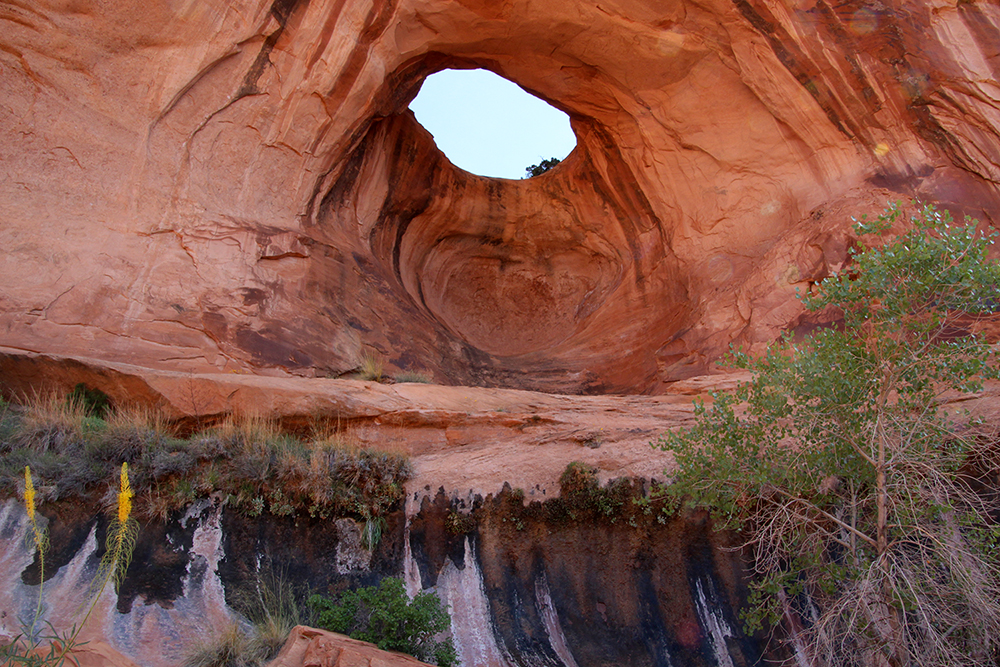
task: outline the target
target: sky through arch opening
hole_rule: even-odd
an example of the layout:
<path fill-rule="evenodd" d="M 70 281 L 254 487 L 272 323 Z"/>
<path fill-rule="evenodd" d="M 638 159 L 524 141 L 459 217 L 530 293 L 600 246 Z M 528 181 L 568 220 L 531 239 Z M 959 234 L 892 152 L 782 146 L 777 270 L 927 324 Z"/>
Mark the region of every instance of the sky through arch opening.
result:
<path fill-rule="evenodd" d="M 563 160 L 577 144 L 566 114 L 525 91 L 515 84 L 487 70 L 444 70 L 428 76 L 410 107 L 417 119 L 433 136 L 437 145 L 455 166 L 481 176 L 514 179 L 523 178 L 528 167 L 551 158 Z"/>

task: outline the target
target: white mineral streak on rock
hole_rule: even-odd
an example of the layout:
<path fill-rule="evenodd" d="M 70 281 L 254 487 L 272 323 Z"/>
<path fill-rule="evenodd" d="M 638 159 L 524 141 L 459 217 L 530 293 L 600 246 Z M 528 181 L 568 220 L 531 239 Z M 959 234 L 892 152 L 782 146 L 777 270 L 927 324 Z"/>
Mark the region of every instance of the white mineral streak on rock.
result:
<path fill-rule="evenodd" d="M 98 546 L 96 535 L 96 524 L 89 532 L 84 544 L 68 564 L 60 568 L 56 574 L 44 583 L 44 603 L 47 609 L 46 618 L 57 629 L 61 631 L 66 630 L 79 623 L 86 613 L 93 579 L 97 572 L 98 561 L 96 557 Z M 90 635 L 85 627 L 81 632 L 81 640 L 86 640 Z M 100 601 L 94 613 L 100 616 Z M 94 634 L 95 639 L 100 634 Z"/>
<path fill-rule="evenodd" d="M 209 506 L 209 500 L 193 504 L 180 523 L 187 525 L 192 521 L 199 522 L 193 534 L 181 597 L 175 599 L 169 608 L 145 603 L 141 596 L 136 598 L 127 614 L 118 614 L 113 607 L 109 609 L 107 619 L 108 636 L 117 648 L 144 667 L 173 667 L 180 663 L 192 645 L 216 635 L 233 622 L 234 617 L 225 605 L 224 590 L 217 571 L 218 564 L 224 557 L 220 522 L 221 510 L 219 506 L 212 507 L 203 520 L 199 517 Z M 153 645 L 159 649 L 154 652 L 149 650 Z"/>
<path fill-rule="evenodd" d="M 697 579 L 695 583 L 695 604 L 702 628 L 707 633 L 717 665 L 721 667 L 735 667 L 728 650 L 727 638 L 736 636 L 722 615 L 719 608 L 709 606 L 701 580 Z"/>
<path fill-rule="evenodd" d="M 465 539 L 464 569 L 458 568 L 448 559 L 438 577 L 436 591 L 443 603 L 450 607 L 452 636 L 461 664 L 479 667 L 513 667 L 514 663 L 497 645 L 481 575 L 468 538 Z"/>
<path fill-rule="evenodd" d="M 34 560 L 33 550 L 28 548 L 27 536 L 28 530 L 26 513 L 20 503 L 15 499 L 9 499 L 0 510 L 0 637 L 12 637 L 20 632 L 20 619 L 29 618 L 35 611 L 37 599 L 37 587 L 28 586 L 22 583 L 21 574 Z"/>
<path fill-rule="evenodd" d="M 784 620 L 782 626 L 788 633 L 790 638 L 790 642 L 794 649 L 795 664 L 799 667 L 809 667 L 813 664 L 800 631 L 801 627 L 799 618 L 791 607 L 783 590 L 779 588 L 777 595 L 782 607 Z"/>
<path fill-rule="evenodd" d="M 39 587 L 26 585 L 21 581 L 22 572 L 34 561 L 34 547 L 28 540 L 29 527 L 26 513 L 16 499 L 7 501 L 0 512 L 0 635 L 17 635 L 23 630 L 21 622 L 31 623 L 38 605 Z M 80 625 L 91 605 L 92 582 L 96 573 L 97 559 L 93 557 L 97 550 L 96 525 L 90 531 L 82 547 L 69 562 L 53 574 L 51 566 L 46 568 L 46 580 L 42 589 L 42 615 L 35 622 L 35 627 L 47 632 L 45 622 L 50 623 L 61 635 Z M 91 616 L 80 630 L 77 641 L 84 642 L 102 638 L 102 624 L 98 620 L 114 609 L 116 597 L 110 585 L 94 605 Z"/>
<path fill-rule="evenodd" d="M 411 598 L 423 589 L 419 569 L 412 555 L 410 544 L 410 533 L 411 519 L 415 511 L 413 506 L 419 507 L 413 497 L 408 494 L 404 506 L 405 521 L 404 530 L 404 549 L 403 564 L 404 568 L 403 577 L 405 586 L 407 593 Z"/>
<path fill-rule="evenodd" d="M 217 505 L 210 512 L 203 523 L 199 525 L 194 534 L 189 564 L 187 569 L 188 575 L 184 582 L 185 590 L 184 599 L 199 603 L 207 618 L 217 628 L 230 621 L 231 615 L 226 604 L 224 590 L 218 571 L 218 564 L 225 556 L 223 545 L 223 534 L 220 523 L 222 508 Z M 199 559 L 203 559 L 206 567 L 201 577 L 193 577 L 192 571 Z M 192 587 L 193 579 L 199 580 L 202 585 Z"/>
<path fill-rule="evenodd" d="M 535 580 L 535 587 L 536 603 L 552 648 L 565 667 L 578 667 L 566 641 L 555 607 L 552 601 L 545 573 Z"/>

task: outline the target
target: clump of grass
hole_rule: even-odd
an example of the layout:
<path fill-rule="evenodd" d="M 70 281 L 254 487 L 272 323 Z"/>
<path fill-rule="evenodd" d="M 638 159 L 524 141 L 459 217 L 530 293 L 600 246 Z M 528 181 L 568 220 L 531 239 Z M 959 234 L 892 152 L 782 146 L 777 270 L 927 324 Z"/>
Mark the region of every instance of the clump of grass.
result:
<path fill-rule="evenodd" d="M 270 649 L 251 633 L 234 623 L 219 634 L 194 646 L 182 664 L 185 667 L 259 667 L 270 659 Z"/>
<path fill-rule="evenodd" d="M 90 416 L 82 403 L 64 398 L 52 392 L 34 396 L 28 401 L 19 421 L 17 432 L 11 443 L 14 447 L 27 447 L 37 452 L 45 452 L 70 448 L 82 442 L 88 432 L 100 427 L 100 421 Z"/>
<path fill-rule="evenodd" d="M 283 572 L 265 571 L 259 573 L 254 581 L 245 585 L 234 594 L 232 603 L 235 609 L 245 616 L 252 626 L 254 638 L 268 650 L 267 660 L 272 659 L 280 650 L 293 628 L 298 625 L 309 625 L 312 621 L 312 615 L 305 601 L 309 594 L 308 590 L 297 591 Z"/>
<path fill-rule="evenodd" d="M 428 384 L 433 383 L 433 378 L 430 373 L 422 371 L 404 371 L 395 376 L 395 381 L 398 383 L 421 383 Z"/>
<path fill-rule="evenodd" d="M 195 646 L 183 663 L 184 667 L 258 667 L 273 659 L 284 645 L 291 631 L 295 626 L 312 624 L 312 616 L 305 602 L 309 591 L 297 592 L 288 579 L 282 573 L 266 572 L 259 574 L 255 581 L 244 585 L 233 594 L 232 606 L 249 621 L 249 629 L 237 624 L 232 624 L 207 641 Z"/>
<path fill-rule="evenodd" d="M 384 377 L 384 368 L 382 360 L 376 353 L 370 352 L 366 352 L 362 357 L 357 375 L 358 379 L 369 381 L 381 382 Z"/>

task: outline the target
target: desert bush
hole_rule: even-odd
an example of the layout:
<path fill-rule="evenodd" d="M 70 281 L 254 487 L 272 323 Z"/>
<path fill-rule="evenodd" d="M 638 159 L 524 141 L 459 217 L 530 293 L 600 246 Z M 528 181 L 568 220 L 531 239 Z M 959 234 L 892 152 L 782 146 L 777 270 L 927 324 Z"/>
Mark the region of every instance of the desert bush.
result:
<path fill-rule="evenodd" d="M 316 622 L 319 627 L 377 645 L 381 649 L 406 653 L 423 661 L 446 667 L 457 665 L 457 654 L 450 638 L 438 641 L 437 637 L 449 629 L 450 621 L 447 611 L 435 593 L 421 591 L 411 601 L 408 597 L 402 581 L 397 578 L 385 578 L 378 585 L 345 592 L 334 600 L 320 595 L 310 596 L 309 603 L 316 613 Z"/>
<path fill-rule="evenodd" d="M 731 394 L 715 394 L 711 405 L 697 400 L 695 427 L 665 435 L 658 444 L 675 455 L 678 470 L 668 490 L 679 504 L 710 508 L 718 522 L 743 534 L 757 577 L 746 618 L 751 629 L 787 620 L 801 660 L 816 666 L 996 665 L 1000 654 L 1000 531 L 993 520 L 1000 508 L 994 493 L 983 493 L 968 472 L 971 461 L 993 476 L 999 470 L 996 439 L 981 439 L 966 415 L 947 414 L 939 408 L 944 393 L 979 391 L 983 379 L 1000 377 L 996 350 L 974 332 L 977 318 L 994 315 L 1000 304 L 1000 265 L 986 255 L 997 234 L 979 236 L 972 221 L 956 227 L 948 215 L 925 206 L 912 221 L 913 230 L 876 248 L 863 239 L 887 232 L 901 214 L 894 206 L 872 223 L 863 219 L 854 227 L 862 240 L 847 271 L 823 281 L 803 301 L 809 311 L 828 309 L 843 316 L 843 325 L 820 330 L 799 343 L 788 335 L 758 359 L 735 351 L 730 363 L 753 372 L 753 379 Z"/>

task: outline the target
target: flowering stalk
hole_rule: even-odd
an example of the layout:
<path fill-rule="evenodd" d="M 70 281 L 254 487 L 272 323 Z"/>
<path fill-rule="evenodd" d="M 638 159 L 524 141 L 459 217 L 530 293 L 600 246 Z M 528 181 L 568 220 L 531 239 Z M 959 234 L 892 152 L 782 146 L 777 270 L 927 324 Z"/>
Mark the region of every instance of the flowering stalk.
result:
<path fill-rule="evenodd" d="M 61 661 L 76 643 L 76 639 L 95 607 L 110 580 L 114 579 L 116 592 L 120 586 L 131 560 L 138 532 L 138 523 L 131 517 L 133 492 L 128 477 L 127 463 L 122 463 L 120 475 L 120 485 L 117 503 L 117 514 L 110 522 L 106 543 L 106 550 L 91 588 L 90 596 L 92 600 L 89 608 L 73 634 L 63 645 L 57 664 L 61 664 Z"/>
<path fill-rule="evenodd" d="M 24 481 L 24 503 L 31 529 L 31 539 L 37 551 L 39 562 L 39 586 L 37 607 L 28 634 L 29 641 L 35 641 L 35 626 L 41 615 L 43 598 L 44 574 L 44 554 L 48 544 L 47 537 L 43 528 L 39 527 L 37 519 L 35 503 L 35 492 L 30 466 L 25 466 Z"/>

